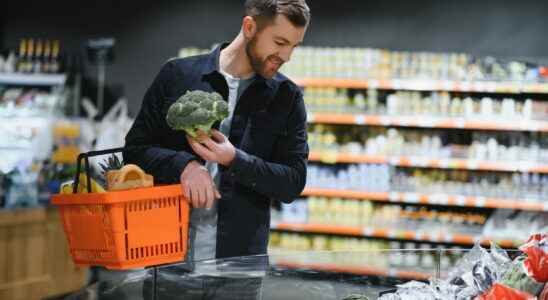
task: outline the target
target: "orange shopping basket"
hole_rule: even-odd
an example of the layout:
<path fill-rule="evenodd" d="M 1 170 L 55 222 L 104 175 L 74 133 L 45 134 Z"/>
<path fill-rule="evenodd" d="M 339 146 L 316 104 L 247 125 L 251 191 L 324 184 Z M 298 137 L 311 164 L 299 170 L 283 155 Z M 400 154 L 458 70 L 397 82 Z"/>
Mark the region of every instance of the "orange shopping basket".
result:
<path fill-rule="evenodd" d="M 78 157 L 76 175 L 74 181 L 73 194 L 57 194 L 52 197 L 52 203 L 58 206 L 72 258 L 77 265 L 86 266 L 103 266 L 109 269 L 131 269 L 185 261 L 188 247 L 189 203 L 183 196 L 180 184 L 119 191 L 109 191 L 102 193 L 92 193 L 89 172 L 89 157 L 124 151 L 124 147 L 106 150 L 81 153 Z M 84 160 L 87 180 L 88 193 L 77 193 L 81 169 L 82 160 Z"/>

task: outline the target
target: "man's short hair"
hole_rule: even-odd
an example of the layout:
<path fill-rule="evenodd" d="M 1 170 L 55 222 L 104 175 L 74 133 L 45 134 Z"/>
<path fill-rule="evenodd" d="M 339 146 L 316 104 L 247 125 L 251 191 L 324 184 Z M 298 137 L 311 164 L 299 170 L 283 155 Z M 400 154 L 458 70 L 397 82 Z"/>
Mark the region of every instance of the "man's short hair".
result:
<path fill-rule="evenodd" d="M 292 24 L 298 27 L 304 27 L 308 25 L 310 21 L 310 10 L 305 0 L 246 0 L 245 5 L 245 14 L 254 18 L 257 23 L 260 30 L 272 23 L 277 14 L 281 14 L 287 17 Z"/>

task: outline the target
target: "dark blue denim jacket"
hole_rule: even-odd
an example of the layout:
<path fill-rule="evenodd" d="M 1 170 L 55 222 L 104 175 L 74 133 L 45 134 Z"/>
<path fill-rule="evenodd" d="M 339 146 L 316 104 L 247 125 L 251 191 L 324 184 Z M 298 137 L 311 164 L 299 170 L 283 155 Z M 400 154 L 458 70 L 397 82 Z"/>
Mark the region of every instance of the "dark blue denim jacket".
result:
<path fill-rule="evenodd" d="M 306 124 L 306 112 L 301 89 L 280 73 L 269 80 L 259 76 L 241 95 L 234 112 L 229 139 L 237 149 L 235 159 L 229 168 L 220 167 L 221 181 L 219 188 L 222 198 L 218 200 L 217 253 L 218 258 L 266 253 L 269 234 L 271 201 L 276 200 L 289 203 L 299 196 L 305 186 L 308 151 Z M 171 130 L 164 119 L 171 104 L 187 91 L 192 90 L 216 91 L 228 99 L 228 87 L 224 78 L 218 71 L 218 59 L 222 45 L 208 54 L 170 60 L 163 67 L 145 94 L 140 112 L 126 138 L 126 146 L 155 145 L 123 152 L 125 162 L 136 164 L 154 176 L 156 184 L 177 183 L 184 168 L 192 160 L 202 161 L 192 150 L 186 140 L 184 132 Z"/>

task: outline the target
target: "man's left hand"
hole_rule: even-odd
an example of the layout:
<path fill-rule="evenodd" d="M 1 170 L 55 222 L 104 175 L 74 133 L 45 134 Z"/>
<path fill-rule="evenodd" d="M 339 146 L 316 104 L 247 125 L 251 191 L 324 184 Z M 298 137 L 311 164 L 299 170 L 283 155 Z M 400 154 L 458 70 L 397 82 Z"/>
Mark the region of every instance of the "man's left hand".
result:
<path fill-rule="evenodd" d="M 204 160 L 218 163 L 226 167 L 230 166 L 235 158 L 236 150 L 227 137 L 217 130 L 211 129 L 211 138 L 205 134 L 199 137 L 200 141 L 198 142 L 187 135 L 187 139 L 194 152 Z"/>

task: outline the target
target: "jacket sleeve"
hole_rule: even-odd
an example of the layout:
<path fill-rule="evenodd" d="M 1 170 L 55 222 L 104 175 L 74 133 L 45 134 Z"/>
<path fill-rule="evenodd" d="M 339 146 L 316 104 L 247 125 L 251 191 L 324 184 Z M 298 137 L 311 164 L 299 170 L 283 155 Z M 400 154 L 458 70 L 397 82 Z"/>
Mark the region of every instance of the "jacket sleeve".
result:
<path fill-rule="evenodd" d="M 177 151 L 166 147 L 164 137 L 168 135 L 170 130 L 165 119 L 164 107 L 167 97 L 174 89 L 173 85 L 176 78 L 174 63 L 168 61 L 162 68 L 145 94 L 140 111 L 135 121 L 125 139 L 125 147 L 128 148 L 123 154 L 125 163 L 131 163 L 136 164 L 148 173 L 154 176 L 156 183 L 175 183 L 179 181 L 180 174 L 191 160 L 200 160 L 194 154 L 183 151 Z"/>
<path fill-rule="evenodd" d="M 283 153 L 277 153 L 275 162 L 269 162 L 236 148 L 236 157 L 228 170 L 229 175 L 235 178 L 237 182 L 273 199 L 288 203 L 299 197 L 305 186 L 306 182 L 306 176 L 307 162 L 309 151 L 307 140 L 307 118 L 302 93 L 298 90 L 294 96 L 294 106 L 289 116 L 288 125 L 288 133 L 281 142 L 285 145 Z"/>

